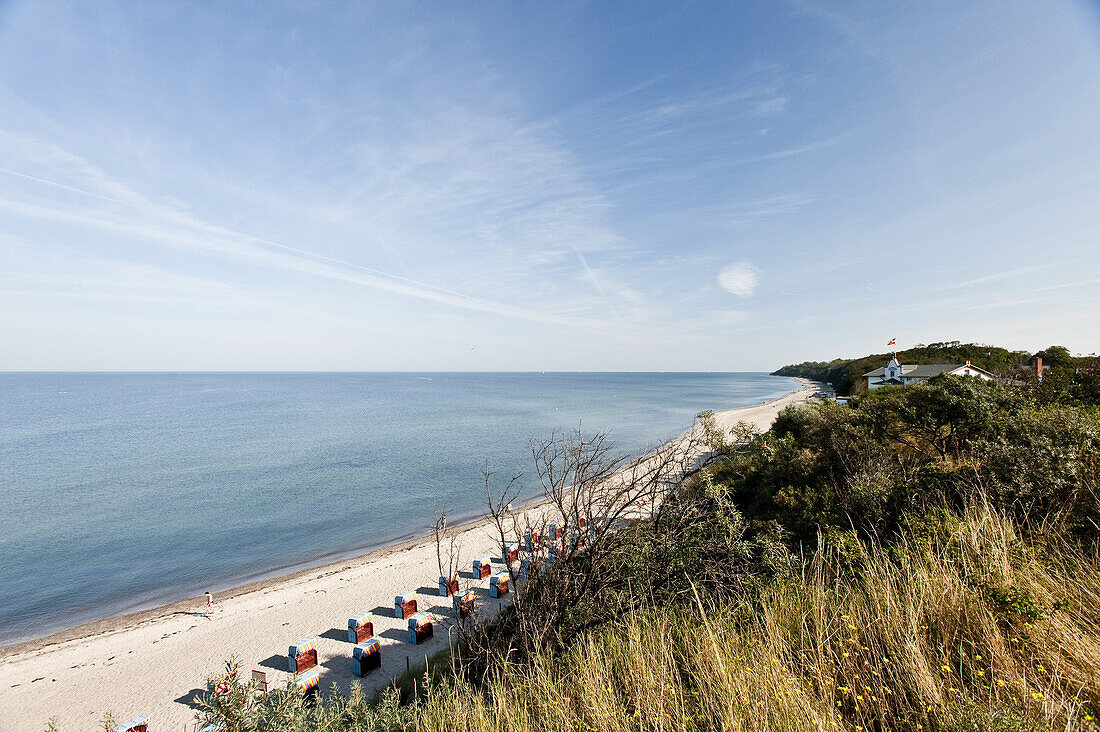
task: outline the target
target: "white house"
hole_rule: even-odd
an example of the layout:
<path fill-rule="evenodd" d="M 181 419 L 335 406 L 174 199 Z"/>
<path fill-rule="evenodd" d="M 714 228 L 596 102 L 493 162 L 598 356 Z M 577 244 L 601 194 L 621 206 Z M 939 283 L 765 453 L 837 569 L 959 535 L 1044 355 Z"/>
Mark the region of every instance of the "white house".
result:
<path fill-rule="evenodd" d="M 867 388 L 872 389 L 892 385 L 907 385 L 924 382 L 933 377 L 945 373 L 958 376 L 973 376 L 987 380 L 991 380 L 995 378 L 993 374 L 972 364 L 968 361 L 963 365 L 942 364 L 926 365 L 900 365 L 895 356 L 884 368 L 863 374 L 867 379 Z"/>

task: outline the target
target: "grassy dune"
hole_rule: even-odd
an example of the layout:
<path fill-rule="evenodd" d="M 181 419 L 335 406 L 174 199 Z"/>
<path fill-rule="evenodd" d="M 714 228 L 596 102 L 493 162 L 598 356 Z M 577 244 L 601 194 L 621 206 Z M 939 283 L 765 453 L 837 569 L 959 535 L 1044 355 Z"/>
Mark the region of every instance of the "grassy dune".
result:
<path fill-rule="evenodd" d="M 699 597 L 682 608 L 642 608 L 587 634 L 562 653 L 541 655 L 531 663 L 511 666 L 475 685 L 451 673 L 445 661 L 415 681 L 415 693 L 403 702 L 395 689 L 373 703 L 357 693 L 317 709 L 304 708 L 292 695 L 281 700 L 270 726 L 231 726 L 227 729 L 476 731 L 481 730 L 873 730 L 1011 730 L 1092 728 L 1100 693 L 1100 569 L 1095 558 L 1069 546 L 1038 546 L 1022 538 L 1009 520 L 982 505 L 957 518 L 941 539 L 907 536 L 890 551 L 859 551 L 855 558 L 824 549 L 813 556 L 800 576 L 766 586 L 755 600 L 711 605 Z"/>
<path fill-rule="evenodd" d="M 849 409 L 827 403 L 785 411 L 770 434 L 714 442 L 718 460 L 670 491 L 655 517 L 630 524 L 537 575 L 521 589 L 522 603 L 471 635 L 457 654 L 437 659 L 373 701 L 355 689 L 311 708 L 293 693 L 276 693 L 255 704 L 244 686 L 211 700 L 207 719 L 224 723 L 225 732 L 260 730 L 515 730 L 937 730 L 982 731 L 1095 729 L 1100 700 L 1100 416 L 1095 406 L 1046 403 L 971 379 L 948 378 L 927 386 L 877 392 Z"/>

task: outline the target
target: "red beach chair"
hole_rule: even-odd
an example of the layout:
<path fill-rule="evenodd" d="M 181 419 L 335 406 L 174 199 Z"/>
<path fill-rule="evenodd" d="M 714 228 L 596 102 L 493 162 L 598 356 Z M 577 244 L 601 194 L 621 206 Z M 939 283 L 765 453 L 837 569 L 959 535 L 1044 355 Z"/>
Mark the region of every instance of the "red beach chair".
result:
<path fill-rule="evenodd" d="M 395 597 L 395 618 L 402 619 L 408 618 L 417 613 L 417 603 L 414 590 Z"/>
<path fill-rule="evenodd" d="M 501 572 L 490 577 L 490 596 L 494 598 L 498 598 L 508 593 L 509 577 L 508 572 Z"/>
<path fill-rule="evenodd" d="M 468 590 L 459 597 L 455 595 L 454 602 L 458 615 L 460 619 L 468 617 L 474 610 L 476 595 L 473 590 Z"/>
<path fill-rule="evenodd" d="M 439 578 L 439 595 L 443 597 L 451 596 L 459 591 L 458 573 L 454 573 L 448 578 L 441 576 Z"/>
<path fill-rule="evenodd" d="M 489 556 L 485 556 L 473 561 L 473 574 L 476 579 L 483 579 L 487 577 L 491 574 L 492 570 L 491 560 Z"/>
<path fill-rule="evenodd" d="M 318 662 L 317 649 L 317 638 L 310 638 L 289 646 L 288 657 L 288 670 L 292 673 L 301 673 L 316 666 Z"/>
<path fill-rule="evenodd" d="M 297 678 L 297 688 L 303 692 L 307 699 L 316 699 L 318 693 L 320 668 L 313 668 Z"/>
<path fill-rule="evenodd" d="M 433 619 L 431 615 L 427 613 L 418 613 L 408 619 L 408 642 L 415 645 L 418 645 L 433 637 Z"/>
<path fill-rule="evenodd" d="M 371 638 L 364 643 L 357 645 L 353 648 L 353 673 L 357 676 L 365 676 L 372 671 L 381 667 L 381 646 L 379 638 Z"/>
<path fill-rule="evenodd" d="M 348 641 L 356 644 L 361 643 L 374 635 L 373 622 L 373 613 L 368 611 L 348 620 Z"/>
<path fill-rule="evenodd" d="M 141 716 L 119 725 L 114 728 L 114 732 L 148 732 L 149 718 L 146 716 Z"/>

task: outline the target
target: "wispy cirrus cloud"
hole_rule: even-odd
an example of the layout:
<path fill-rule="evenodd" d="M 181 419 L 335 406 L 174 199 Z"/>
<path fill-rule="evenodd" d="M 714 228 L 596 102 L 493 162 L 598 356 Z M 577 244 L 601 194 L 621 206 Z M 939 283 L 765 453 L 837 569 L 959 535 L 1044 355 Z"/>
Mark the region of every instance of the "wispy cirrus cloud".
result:
<path fill-rule="evenodd" d="M 581 327 L 599 327 L 599 321 L 585 321 L 566 315 L 527 309 L 476 297 L 311 252 L 192 219 L 184 224 L 106 214 L 87 209 L 63 211 L 54 208 L 0 199 L 0 209 L 10 214 L 93 228 L 142 240 L 234 259 L 245 262 L 369 287 L 460 308 L 527 320 Z"/>
<path fill-rule="evenodd" d="M 552 262 L 565 267 L 555 249 L 575 252 L 585 277 L 614 314 L 614 308 L 580 250 L 598 251 L 614 245 L 618 239 L 598 223 L 602 203 L 568 168 L 568 161 L 523 130 L 503 138 L 486 129 L 483 135 L 492 145 L 469 137 L 452 139 L 431 147 L 402 147 L 387 157 L 384 173 L 375 170 L 371 181 L 385 180 L 385 193 L 374 181 L 347 196 L 339 207 L 313 207 L 308 212 L 356 226 L 373 224 L 373 236 L 428 246 L 436 245 L 448 226 L 452 235 L 466 235 L 512 255 L 501 258 L 496 274 L 522 280 Z M 584 312 L 576 300 L 557 308 L 552 300 L 533 308 L 483 297 L 211 223 L 171 203 L 155 201 L 112 178 L 95 165 L 51 142 L 5 133 L 6 155 L 51 178 L 3 167 L 1 174 L 109 205 L 83 205 L 74 201 L 34 201 L 35 196 L 0 198 L 0 209 L 10 215 L 57 222 L 263 266 L 356 284 L 453 307 L 520 319 L 586 328 L 601 328 L 605 322 L 593 312 Z M 488 173 L 485 157 L 506 160 L 505 168 L 494 166 L 499 178 Z M 486 284 L 476 276 L 470 278 L 471 287 Z M 425 176 L 425 170 L 434 167 L 443 174 Z M 426 221 L 429 211 L 443 223 Z"/>

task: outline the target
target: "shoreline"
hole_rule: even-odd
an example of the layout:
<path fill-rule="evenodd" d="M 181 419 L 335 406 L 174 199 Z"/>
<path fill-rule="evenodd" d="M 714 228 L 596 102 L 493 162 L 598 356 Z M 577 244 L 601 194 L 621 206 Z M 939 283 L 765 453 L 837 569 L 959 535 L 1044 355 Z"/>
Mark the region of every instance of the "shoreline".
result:
<path fill-rule="evenodd" d="M 104 636 L 131 629 L 169 614 L 198 606 L 205 602 L 204 595 L 196 595 L 142 609 L 111 615 L 52 632 L 46 635 L 0 646 L 0 662 L 19 655 L 45 650 L 57 645 Z M 265 590 L 281 583 L 299 580 L 313 573 L 352 569 L 370 561 L 385 558 L 389 555 L 414 548 L 431 538 L 430 534 L 417 534 L 405 537 L 370 548 L 345 550 L 351 555 L 338 559 L 329 559 L 330 554 L 285 567 L 274 568 L 258 579 L 216 591 L 215 601 L 220 603 L 241 596 Z M 482 522 L 482 518 L 474 517 L 454 525 L 455 530 L 465 531 Z M 345 554 L 343 550 L 331 554 Z M 523 509 L 532 507 L 524 504 Z"/>
<path fill-rule="evenodd" d="M 266 589 L 277 583 L 297 580 L 314 572 L 335 571 L 353 568 L 372 560 L 384 558 L 389 554 L 406 550 L 419 545 L 431 538 L 430 530 L 423 533 L 412 533 L 375 545 L 336 551 L 289 565 L 274 568 L 260 574 L 257 578 L 220 588 L 215 585 L 215 599 L 219 602 Z M 195 595 L 86 621 L 50 632 L 42 636 L 0 644 L 0 661 L 18 655 L 42 650 L 58 644 L 106 635 L 132 628 L 171 613 L 202 604 L 203 595 Z M 716 417 L 744 410 L 765 407 L 785 399 L 800 390 L 796 390 L 758 404 L 716 412 Z M 457 530 L 464 531 L 484 521 L 484 516 L 474 515 L 459 521 L 453 526 Z M 534 509 L 546 500 L 540 495 L 517 507 L 522 510 Z M 800 377 L 784 377 L 802 384 L 803 390 L 815 387 L 814 383 Z M 635 459 L 643 459 L 655 448 Z M 667 442 L 682 438 L 686 433 Z"/>
<path fill-rule="evenodd" d="M 40 731 L 52 716 L 62 722 L 61 729 L 80 729 L 96 723 L 110 709 L 120 718 L 148 713 L 160 729 L 186 729 L 195 711 L 190 707 L 205 675 L 219 669 L 231 655 L 239 659 L 243 673 L 258 666 L 277 679 L 285 675 L 285 656 L 268 656 L 302 637 L 318 636 L 326 668 L 323 684 L 334 682 L 346 689 L 353 678 L 338 660 L 351 652 L 339 628 L 346 618 L 373 607 L 376 631 L 386 645 L 383 673 L 362 679 L 365 692 L 381 689 L 402 667 L 399 656 L 410 652 L 415 657 L 443 649 L 450 602 L 437 596 L 434 587 L 437 573 L 434 539 L 429 531 L 352 555 L 249 582 L 218 592 L 215 619 L 198 618 L 202 597 L 186 598 L 158 606 L 88 622 L 38 638 L 0 646 L 0 728 Z M 394 592 L 416 589 L 424 611 L 439 612 L 441 631 L 424 649 L 404 644 L 403 623 L 391 618 Z M 744 419 L 766 432 L 782 407 L 809 400 L 818 388 L 812 381 L 790 378 L 801 387 L 763 403 L 714 413 L 724 430 Z M 484 517 L 474 516 L 452 527 L 460 542 L 463 568 L 473 556 L 500 554 Z M 468 578 L 463 581 L 488 603 L 487 586 Z M 540 495 L 517 509 L 538 512 L 547 502 Z M 174 673 L 162 673 L 168 664 Z M 148 679 L 143 668 L 157 678 Z"/>

